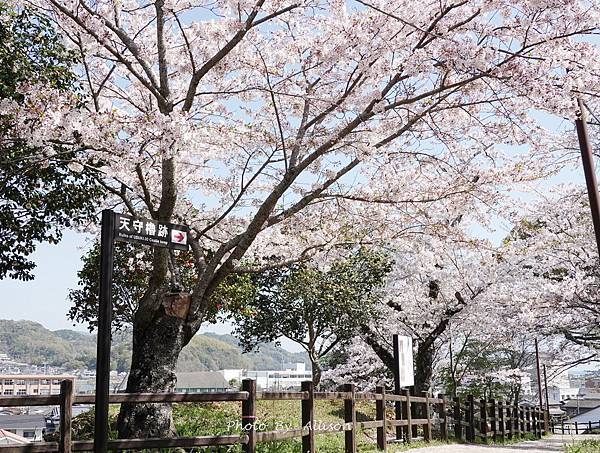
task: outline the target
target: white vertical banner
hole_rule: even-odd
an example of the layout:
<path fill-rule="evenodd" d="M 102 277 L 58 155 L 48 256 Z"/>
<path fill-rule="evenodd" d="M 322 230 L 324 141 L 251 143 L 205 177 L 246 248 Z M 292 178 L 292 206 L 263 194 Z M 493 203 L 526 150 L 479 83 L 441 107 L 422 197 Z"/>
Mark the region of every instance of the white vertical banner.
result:
<path fill-rule="evenodd" d="M 413 342 L 411 337 L 405 336 L 397 336 L 398 346 L 398 367 L 400 375 L 399 379 L 401 387 L 409 387 L 414 385 L 413 351 Z"/>

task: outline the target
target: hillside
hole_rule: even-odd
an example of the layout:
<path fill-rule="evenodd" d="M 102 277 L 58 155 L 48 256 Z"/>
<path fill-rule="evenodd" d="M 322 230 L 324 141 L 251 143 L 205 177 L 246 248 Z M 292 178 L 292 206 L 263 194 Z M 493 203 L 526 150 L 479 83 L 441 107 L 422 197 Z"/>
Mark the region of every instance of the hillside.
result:
<path fill-rule="evenodd" d="M 95 365 L 96 345 L 96 335 L 69 330 L 50 331 L 38 323 L 27 321 L 0 320 L 0 353 L 6 353 L 17 361 L 40 365 L 60 366 L 70 369 L 88 368 L 93 369 Z M 245 368 L 253 370 L 276 369 L 280 368 L 282 362 L 287 364 L 298 361 L 309 362 L 303 353 L 291 353 L 272 344 L 264 344 L 259 353 L 242 354 L 236 339 L 232 335 L 202 334 L 194 337 L 188 346 L 181 352 L 178 371 L 215 370 L 226 368 Z M 112 367 L 120 371 L 128 371 L 131 353 L 131 336 L 126 332 L 114 335 L 112 349 Z"/>

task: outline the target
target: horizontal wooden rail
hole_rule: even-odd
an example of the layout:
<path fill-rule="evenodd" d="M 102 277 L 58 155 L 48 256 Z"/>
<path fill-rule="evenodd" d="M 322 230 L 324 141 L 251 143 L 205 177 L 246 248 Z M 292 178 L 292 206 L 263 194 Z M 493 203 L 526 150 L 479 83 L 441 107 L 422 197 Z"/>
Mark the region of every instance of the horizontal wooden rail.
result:
<path fill-rule="evenodd" d="M 344 432 L 345 451 L 352 452 L 356 451 L 358 429 L 377 430 L 377 445 L 380 450 L 385 450 L 387 442 L 387 428 L 395 428 L 396 438 L 410 442 L 420 429 L 426 441 L 432 440 L 432 432 L 438 432 L 441 440 L 448 440 L 448 432 L 452 431 L 457 439 L 473 442 L 477 439 L 503 439 L 523 436 L 526 432 L 539 436 L 545 431 L 544 412 L 538 408 L 510 405 L 500 401 L 476 400 L 472 397 L 462 401 L 456 397 L 452 402 L 441 395 L 437 398 L 413 395 L 404 390 L 401 395 L 387 394 L 382 386 L 377 387 L 376 392 L 356 392 L 353 385 L 345 385 L 342 392 L 315 392 L 311 381 L 304 382 L 300 391 L 256 392 L 256 381 L 244 380 L 242 390 L 237 392 L 193 393 L 119 393 L 109 395 L 110 404 L 129 403 L 191 403 L 214 402 L 241 402 L 240 424 L 242 433 L 213 436 L 110 440 L 108 446 L 110 450 L 138 450 L 182 447 L 186 448 L 241 444 L 243 453 L 255 453 L 257 443 L 297 438 L 302 438 L 302 453 L 314 452 L 315 435 L 339 432 Z M 61 385 L 61 395 L 15 396 L 0 396 L 0 407 L 61 405 L 61 422 L 60 443 L 43 442 L 20 446 L 0 446 L 0 453 L 89 451 L 93 449 L 94 441 L 72 441 L 70 425 L 71 405 L 95 403 L 95 395 L 73 395 L 71 387 Z M 279 400 L 300 401 L 302 426 L 276 431 L 256 431 L 258 425 L 248 420 L 256 421 L 256 400 L 274 401 Z M 336 423 L 320 423 L 314 419 L 314 404 L 315 400 L 335 400 L 344 402 L 344 420 Z M 359 401 L 375 401 L 377 415 L 374 420 L 357 421 L 355 403 Z M 385 417 L 386 403 L 395 403 L 397 409 L 395 419 L 389 420 Z M 594 425 L 590 423 L 575 425 L 575 431 L 580 432 Z M 566 424 L 559 427 L 553 425 L 553 431 L 559 428 L 572 430 Z M 439 430 L 431 429 L 435 423 Z"/>
<path fill-rule="evenodd" d="M 26 445 L 17 446 L 13 445 L 0 445 L 0 453 L 23 453 L 52 452 L 59 452 L 59 444 L 56 442 L 40 442 Z"/>
<path fill-rule="evenodd" d="M 318 400 L 348 400 L 352 399 L 352 392 L 314 392 L 314 398 Z"/>
<path fill-rule="evenodd" d="M 9 407 L 32 406 L 44 406 L 59 405 L 61 399 L 60 395 L 52 395 L 44 396 L 46 395 L 33 396 L 25 395 L 23 396 L 0 396 L 0 407 Z"/>
<path fill-rule="evenodd" d="M 127 439 L 108 440 L 108 448 L 120 450 L 127 449 L 160 448 L 169 448 L 180 447 L 185 448 L 207 446 L 230 445 L 234 445 L 238 443 L 245 444 L 248 440 L 246 435 L 222 435 L 218 436 L 181 437 L 165 438 Z M 74 441 L 72 451 L 92 451 L 94 445 L 93 441 Z"/>
<path fill-rule="evenodd" d="M 275 431 L 257 432 L 256 434 L 257 442 L 263 442 L 278 441 L 301 437 L 309 433 L 309 428 L 297 428 L 284 431 Z"/>
<path fill-rule="evenodd" d="M 256 392 L 256 400 L 302 400 L 309 399 L 309 395 L 308 392 Z"/>

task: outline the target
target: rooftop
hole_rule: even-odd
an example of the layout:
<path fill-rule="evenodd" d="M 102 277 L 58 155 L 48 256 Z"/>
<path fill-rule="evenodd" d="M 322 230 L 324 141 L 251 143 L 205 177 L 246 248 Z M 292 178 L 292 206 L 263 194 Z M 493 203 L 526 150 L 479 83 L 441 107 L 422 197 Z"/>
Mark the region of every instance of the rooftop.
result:
<path fill-rule="evenodd" d="M 198 372 L 185 372 L 177 373 L 177 381 L 176 388 L 231 388 L 220 372 L 202 371 Z"/>
<path fill-rule="evenodd" d="M 25 429 L 46 428 L 46 421 L 44 415 L 0 415 L 0 429 Z"/>
<path fill-rule="evenodd" d="M 563 407 L 574 408 L 595 408 L 600 406 L 600 398 L 587 398 L 583 399 L 568 399 L 563 402 Z"/>
<path fill-rule="evenodd" d="M 33 374 L 0 374 L 0 379 L 65 379 L 74 380 L 76 376 L 68 375 L 63 375 Z"/>

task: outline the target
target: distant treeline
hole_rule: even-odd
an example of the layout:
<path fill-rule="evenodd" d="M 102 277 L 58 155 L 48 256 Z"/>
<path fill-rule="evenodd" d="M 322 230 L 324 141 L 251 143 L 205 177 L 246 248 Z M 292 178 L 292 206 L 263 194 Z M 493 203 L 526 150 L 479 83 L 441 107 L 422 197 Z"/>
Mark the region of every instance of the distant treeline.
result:
<path fill-rule="evenodd" d="M 0 320 L 0 353 L 6 353 L 16 361 L 39 365 L 62 367 L 69 369 L 95 369 L 96 335 L 69 330 L 50 331 L 39 323 L 27 321 Z M 291 353 L 270 343 L 262 345 L 259 353 L 242 354 L 236 338 L 230 335 L 209 334 L 195 336 L 181 354 L 178 366 L 178 371 L 215 370 L 233 368 L 244 368 L 254 370 L 280 369 L 283 363 L 304 362 L 308 364 L 308 359 L 304 353 Z M 129 332 L 122 332 L 114 335 L 112 349 L 112 368 L 120 371 L 128 371 L 131 354 L 131 337 Z"/>

